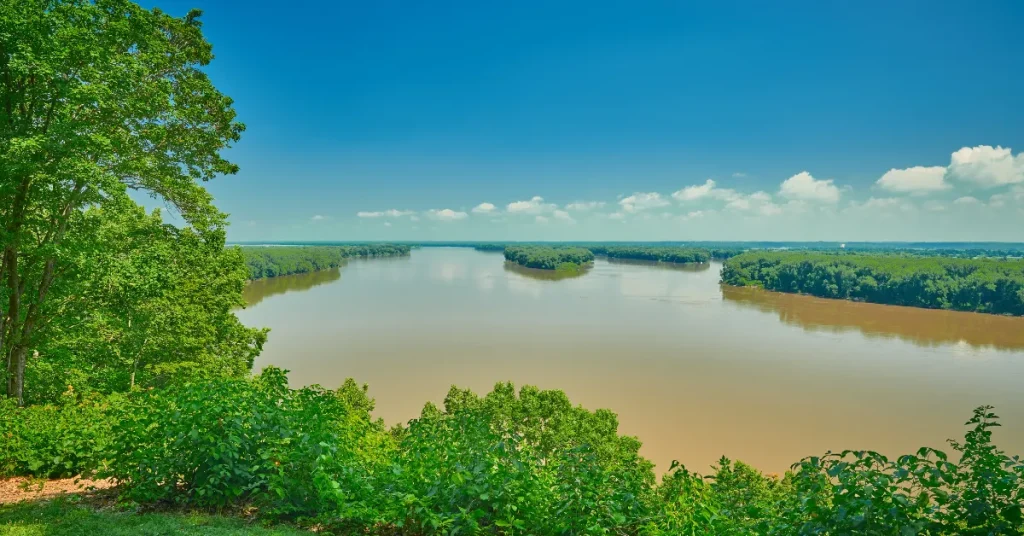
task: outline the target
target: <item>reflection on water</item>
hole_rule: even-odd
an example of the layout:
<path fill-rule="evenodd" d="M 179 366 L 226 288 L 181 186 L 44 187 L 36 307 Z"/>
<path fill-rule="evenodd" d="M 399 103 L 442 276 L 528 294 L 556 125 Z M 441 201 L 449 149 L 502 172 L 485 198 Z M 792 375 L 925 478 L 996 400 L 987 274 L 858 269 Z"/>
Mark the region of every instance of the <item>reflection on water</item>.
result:
<path fill-rule="evenodd" d="M 575 273 L 569 272 L 561 272 L 554 270 L 548 270 L 525 267 L 515 262 L 504 261 L 504 269 L 508 272 L 512 273 L 536 280 L 552 281 L 556 281 L 584 276 L 589 272 L 589 268 L 585 268 L 579 272 Z"/>
<path fill-rule="evenodd" d="M 996 444 L 1013 454 L 1024 454 L 1024 392 L 1018 385 L 1024 374 L 1024 319 L 859 304 L 719 287 L 719 262 L 697 272 L 599 260 L 584 276 L 555 281 L 537 280 L 505 267 L 501 256 L 464 249 L 423 248 L 405 258 L 351 261 L 342 269 L 344 276 L 321 274 L 324 280 L 302 292 L 286 292 L 299 287 L 272 280 L 249 285 L 247 299 L 254 305 L 237 313 L 245 324 L 272 328 L 256 369 L 272 364 L 291 370 L 291 384 L 336 387 L 348 376 L 369 384 L 377 403 L 375 414 L 391 424 L 417 417 L 425 402 L 441 403 L 451 384 L 487 393 L 499 380 L 563 390 L 573 401 L 591 409 L 608 408 L 619 414 L 621 432 L 641 438 L 644 454 L 664 469 L 675 459 L 703 471 L 723 454 L 778 473 L 803 456 L 844 449 L 870 449 L 893 455 L 914 452 L 920 446 L 944 447 L 946 438 L 962 437 L 963 423 L 976 405 L 995 404 L 1004 426 L 996 431 Z M 262 302 L 261 288 L 277 295 Z"/>
<path fill-rule="evenodd" d="M 257 304 L 267 297 L 292 291 L 302 291 L 340 279 L 340 272 L 338 268 L 314 272 L 262 279 L 248 282 L 244 288 L 242 293 L 246 306 L 252 306 Z"/>
<path fill-rule="evenodd" d="M 791 294 L 772 292 L 756 288 L 722 285 L 723 298 L 728 302 L 776 314 L 781 322 L 802 327 L 807 330 L 836 333 L 856 331 L 870 337 L 900 339 L 921 346 L 968 345 L 974 348 L 993 348 L 1001 350 L 1020 351 L 1024 348 L 1024 325 L 1021 318 L 953 311 L 934 310 L 834 300 Z"/>

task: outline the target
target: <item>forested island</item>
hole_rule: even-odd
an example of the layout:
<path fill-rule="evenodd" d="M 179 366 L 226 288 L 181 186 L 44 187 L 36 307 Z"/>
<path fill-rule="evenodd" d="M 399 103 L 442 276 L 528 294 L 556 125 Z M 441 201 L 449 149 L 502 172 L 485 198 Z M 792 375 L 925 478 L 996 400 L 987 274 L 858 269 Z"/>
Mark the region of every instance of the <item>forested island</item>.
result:
<path fill-rule="evenodd" d="M 362 244 L 358 245 L 328 246 L 244 246 L 240 248 L 248 268 L 250 280 L 289 275 L 307 273 L 339 267 L 347 258 L 360 257 L 383 257 L 408 256 L 411 248 L 407 245 L 383 244 Z"/>
<path fill-rule="evenodd" d="M 807 294 L 825 298 L 844 299 L 883 304 L 1024 316 L 1024 260 L 971 259 L 896 255 L 819 253 L 811 252 L 749 252 L 726 260 L 722 272 L 722 283 L 736 286 L 756 286 L 775 291 Z"/>
<path fill-rule="evenodd" d="M 491 244 L 474 244 L 473 248 L 480 251 L 493 251 L 504 250 L 506 259 L 526 267 L 553 270 L 561 261 L 576 264 L 585 264 L 593 261 L 593 256 L 603 256 L 609 258 L 680 264 L 702 264 L 714 260 L 722 260 L 740 254 L 743 250 L 723 248 L 710 249 L 677 246 L 636 244 L 632 245 L 590 244 L 586 243 L 578 245 L 568 243 L 563 245 L 545 245 L 535 244 L 513 245 Z M 588 260 L 585 250 L 591 253 Z"/>
<path fill-rule="evenodd" d="M 553 270 L 567 275 L 580 273 L 592 264 L 595 255 L 589 249 L 574 247 L 527 246 L 506 246 L 504 250 L 504 259 L 524 267 L 542 270 Z"/>
<path fill-rule="evenodd" d="M 624 259 L 683 264 L 699 263 L 708 263 L 711 258 L 710 252 L 703 249 L 675 247 L 625 246 L 592 246 L 588 248 L 596 255 L 601 255 L 616 259 Z"/>

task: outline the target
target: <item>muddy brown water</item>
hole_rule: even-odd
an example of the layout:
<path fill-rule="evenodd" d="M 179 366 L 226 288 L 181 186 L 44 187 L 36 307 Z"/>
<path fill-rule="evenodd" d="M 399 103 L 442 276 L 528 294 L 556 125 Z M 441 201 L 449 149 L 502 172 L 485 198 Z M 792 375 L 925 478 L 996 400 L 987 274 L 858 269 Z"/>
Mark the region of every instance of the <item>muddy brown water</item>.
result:
<path fill-rule="evenodd" d="M 926 445 L 948 450 L 945 439 L 962 437 L 965 422 L 976 405 L 993 404 L 1004 425 L 994 435 L 999 448 L 1024 455 L 1024 319 L 856 303 L 719 286 L 719 264 L 687 269 L 599 259 L 583 276 L 550 281 L 505 265 L 501 255 L 460 248 L 423 248 L 404 258 L 351 261 L 341 269 L 256 282 L 245 288 L 249 306 L 238 314 L 245 324 L 271 328 L 270 338 L 255 368 L 273 364 L 288 369 L 293 386 L 316 384 L 334 388 L 348 376 L 369 384 L 378 415 L 390 424 L 416 417 L 426 401 L 441 403 L 451 384 L 485 393 L 499 380 L 564 390 L 574 402 L 591 409 L 608 408 L 619 414 L 620 432 L 641 438 L 644 454 L 664 470 L 674 459 L 702 472 L 723 454 L 770 472 L 781 472 L 802 457 L 842 449 L 870 449 L 897 456 Z"/>

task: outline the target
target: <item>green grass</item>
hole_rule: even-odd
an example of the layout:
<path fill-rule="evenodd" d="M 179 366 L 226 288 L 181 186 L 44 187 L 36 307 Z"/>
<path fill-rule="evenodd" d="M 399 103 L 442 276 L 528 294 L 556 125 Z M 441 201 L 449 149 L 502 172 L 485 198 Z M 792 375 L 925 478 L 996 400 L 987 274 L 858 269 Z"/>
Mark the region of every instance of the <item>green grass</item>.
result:
<path fill-rule="evenodd" d="M 111 536 L 146 535 L 283 536 L 309 535 L 310 533 L 287 527 L 260 527 L 237 518 L 197 514 L 135 513 L 98 510 L 85 506 L 77 505 L 65 500 L 0 506 L 0 536 L 55 536 L 100 535 Z"/>
<path fill-rule="evenodd" d="M 578 275 L 582 274 L 584 270 L 584 266 L 575 263 L 565 262 L 558 265 L 555 270 L 558 274 L 567 276 L 574 275 Z"/>

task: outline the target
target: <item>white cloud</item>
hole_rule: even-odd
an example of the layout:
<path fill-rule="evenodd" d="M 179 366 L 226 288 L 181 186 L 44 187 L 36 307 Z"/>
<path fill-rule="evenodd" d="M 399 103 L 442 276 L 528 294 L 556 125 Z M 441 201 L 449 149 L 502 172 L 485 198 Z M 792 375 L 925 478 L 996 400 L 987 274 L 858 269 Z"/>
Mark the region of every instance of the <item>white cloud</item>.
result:
<path fill-rule="evenodd" d="M 743 172 L 734 172 L 732 175 L 733 178 L 744 178 L 748 177 L 748 174 Z"/>
<path fill-rule="evenodd" d="M 840 195 L 840 189 L 833 184 L 833 180 L 818 180 L 805 171 L 793 176 L 781 183 L 779 194 L 789 199 L 794 199 L 832 203 L 838 202 Z"/>
<path fill-rule="evenodd" d="M 767 202 L 771 201 L 771 195 L 763 191 L 759 191 L 749 195 L 748 198 L 757 202 Z"/>
<path fill-rule="evenodd" d="M 609 219 L 616 220 L 623 220 L 625 216 L 622 212 L 616 212 L 608 215 Z"/>
<path fill-rule="evenodd" d="M 742 212 L 749 211 L 758 213 L 762 215 L 769 216 L 780 214 L 782 211 L 781 207 L 772 201 L 772 196 L 766 192 L 760 191 L 747 195 L 740 194 L 732 190 L 713 190 L 712 195 L 726 200 L 725 208 L 728 209 Z"/>
<path fill-rule="evenodd" d="M 802 213 L 807 212 L 809 206 L 808 202 L 801 200 L 790 200 L 781 207 L 780 210 L 787 211 L 793 213 Z M 830 211 L 831 207 L 827 205 L 817 207 L 823 212 Z"/>
<path fill-rule="evenodd" d="M 453 221 L 465 219 L 469 215 L 465 212 L 455 211 L 451 209 L 431 209 L 426 213 L 429 218 L 442 221 Z"/>
<path fill-rule="evenodd" d="M 978 199 L 972 196 L 964 196 L 954 200 L 954 204 L 963 205 L 975 205 L 982 203 Z"/>
<path fill-rule="evenodd" d="M 606 204 L 605 202 L 595 201 L 576 201 L 565 206 L 566 209 L 572 211 L 584 212 L 596 209 L 603 208 Z"/>
<path fill-rule="evenodd" d="M 692 211 L 688 212 L 685 216 L 686 219 L 697 219 L 702 218 L 711 213 L 711 211 L 696 210 L 698 211 Z"/>
<path fill-rule="evenodd" d="M 420 220 L 419 216 L 413 215 L 409 217 L 411 221 L 416 222 Z"/>
<path fill-rule="evenodd" d="M 730 209 L 743 211 L 746 210 L 750 210 L 752 206 L 750 199 L 745 197 L 738 197 L 731 200 L 726 204 L 726 208 Z"/>
<path fill-rule="evenodd" d="M 703 185 L 693 185 L 685 187 L 673 193 L 672 197 L 677 200 L 682 202 L 698 200 L 711 194 L 716 188 L 716 182 L 711 179 L 707 179 Z"/>
<path fill-rule="evenodd" d="M 486 214 L 491 213 L 495 210 L 496 206 L 490 203 L 484 202 L 478 205 L 472 209 L 472 212 L 478 214 Z"/>
<path fill-rule="evenodd" d="M 385 211 L 362 211 L 357 213 L 358 218 L 380 218 L 382 217 L 395 218 L 407 216 L 412 216 L 416 213 L 413 211 L 405 211 L 394 209 L 390 209 Z"/>
<path fill-rule="evenodd" d="M 934 200 L 930 200 L 925 202 L 922 206 L 925 210 L 936 212 L 945 211 L 947 207 L 942 203 L 938 201 Z"/>
<path fill-rule="evenodd" d="M 889 211 L 898 209 L 905 212 L 909 212 L 915 210 L 915 206 L 902 200 L 904 199 L 894 197 L 880 198 L 871 197 L 866 201 L 862 203 L 854 202 L 850 203 L 850 209 L 855 210 Z"/>
<path fill-rule="evenodd" d="M 554 210 L 558 207 L 553 204 L 545 203 L 543 198 L 539 196 L 533 196 L 530 200 L 522 201 L 516 201 L 508 204 L 506 209 L 509 213 L 518 214 L 526 214 L 533 215 L 547 213 Z"/>
<path fill-rule="evenodd" d="M 638 192 L 630 196 L 620 199 L 619 204 L 625 212 L 634 212 L 654 208 L 662 207 L 669 204 L 668 200 L 663 199 L 659 193 L 653 192 L 646 193 Z"/>
<path fill-rule="evenodd" d="M 391 222 L 385 221 L 384 224 L 385 227 L 390 227 L 392 226 Z"/>
<path fill-rule="evenodd" d="M 992 195 L 989 201 L 989 206 L 996 208 L 1003 207 L 1009 202 L 1024 203 L 1024 186 L 1015 186 L 1008 191 L 1004 193 Z"/>
<path fill-rule="evenodd" d="M 900 199 L 895 197 L 879 198 L 872 197 L 863 203 L 853 202 L 849 206 L 855 209 L 881 209 L 894 207 L 899 205 Z"/>
<path fill-rule="evenodd" d="M 876 185 L 885 190 L 892 192 L 922 195 L 937 191 L 947 190 L 952 187 L 944 180 L 946 168 L 939 166 L 925 167 L 921 165 L 904 169 L 891 169 L 876 181 Z"/>
<path fill-rule="evenodd" d="M 321 221 L 326 219 L 326 217 L 318 214 L 319 215 L 316 215 L 312 216 L 311 220 L 314 221 Z"/>
<path fill-rule="evenodd" d="M 546 216 L 537 215 L 535 218 L 536 223 L 545 224 L 549 222 L 549 220 Z"/>
<path fill-rule="evenodd" d="M 983 145 L 975 147 L 964 147 L 953 153 L 947 174 L 951 179 L 973 183 L 981 187 L 989 188 L 1024 182 L 1024 154 L 1019 154 L 1014 157 L 1010 148 L 994 147 Z"/>
<path fill-rule="evenodd" d="M 568 222 L 575 222 L 575 221 L 568 212 L 561 210 L 555 210 L 553 213 L 553 217 L 557 220 Z"/>

